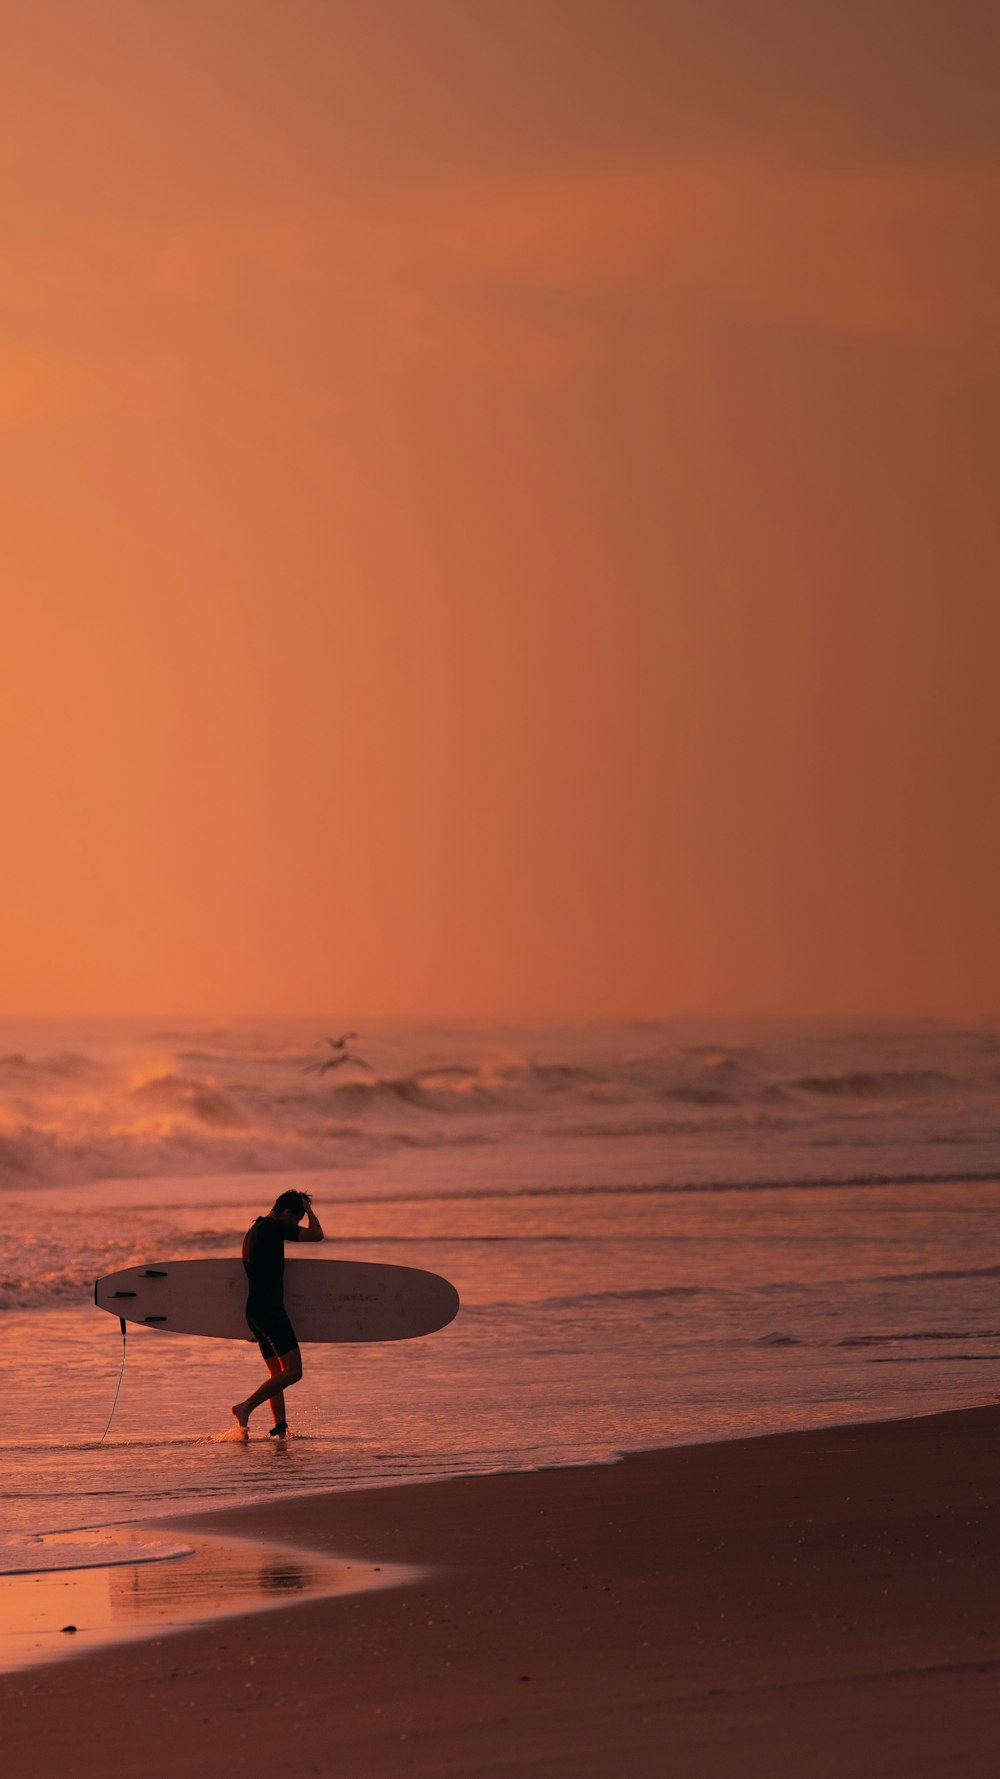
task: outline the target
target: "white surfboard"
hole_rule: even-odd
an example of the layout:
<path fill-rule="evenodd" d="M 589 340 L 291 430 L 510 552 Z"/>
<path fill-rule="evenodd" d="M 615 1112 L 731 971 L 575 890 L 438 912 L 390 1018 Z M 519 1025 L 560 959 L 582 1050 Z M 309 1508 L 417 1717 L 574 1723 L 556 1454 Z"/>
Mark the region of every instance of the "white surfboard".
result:
<path fill-rule="evenodd" d="M 286 1259 L 283 1290 L 286 1308 L 299 1341 L 328 1343 L 375 1342 L 410 1339 L 435 1332 L 453 1320 L 459 1308 L 459 1296 L 452 1283 L 434 1273 L 407 1267 L 348 1261 Z M 119 1318 L 162 1331 L 229 1339 L 252 1340 L 245 1318 L 248 1279 L 241 1259 L 229 1258 L 152 1262 L 99 1278 L 95 1283 L 95 1304 Z"/>

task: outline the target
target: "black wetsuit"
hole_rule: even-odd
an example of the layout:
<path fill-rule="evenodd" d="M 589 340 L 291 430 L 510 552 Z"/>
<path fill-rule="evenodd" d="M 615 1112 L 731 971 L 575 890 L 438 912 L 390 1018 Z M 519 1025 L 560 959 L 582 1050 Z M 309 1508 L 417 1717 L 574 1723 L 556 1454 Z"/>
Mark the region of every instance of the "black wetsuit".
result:
<path fill-rule="evenodd" d="M 272 1216 L 258 1217 L 243 1240 L 243 1259 L 249 1286 L 245 1317 L 265 1359 L 282 1356 L 297 1348 L 298 1342 L 284 1305 L 283 1286 L 285 1240 L 298 1240 L 298 1231 L 295 1225 Z"/>

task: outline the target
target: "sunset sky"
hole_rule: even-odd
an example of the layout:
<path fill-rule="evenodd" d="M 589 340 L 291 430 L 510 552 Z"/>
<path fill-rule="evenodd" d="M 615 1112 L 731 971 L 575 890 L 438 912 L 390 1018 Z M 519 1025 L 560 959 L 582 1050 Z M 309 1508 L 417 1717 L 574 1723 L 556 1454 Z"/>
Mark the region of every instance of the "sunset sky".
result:
<path fill-rule="evenodd" d="M 1000 7 L 988 0 L 38 0 L 2 0 L 2 260 L 0 264 L 0 530 L 3 570 L 0 997 L 9 1014 L 252 1013 L 565 1017 L 737 1013 L 973 1015 L 1000 1011 L 1000 566 L 996 520 Z"/>

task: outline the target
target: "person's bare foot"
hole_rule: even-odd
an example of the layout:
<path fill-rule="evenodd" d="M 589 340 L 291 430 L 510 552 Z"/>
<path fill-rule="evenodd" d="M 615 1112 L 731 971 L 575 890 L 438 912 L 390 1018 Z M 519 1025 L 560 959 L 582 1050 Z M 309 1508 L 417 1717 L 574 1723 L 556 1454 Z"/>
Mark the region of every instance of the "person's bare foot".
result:
<path fill-rule="evenodd" d="M 244 1438 L 249 1439 L 248 1429 L 249 1413 L 245 1401 L 232 1406 L 232 1413 L 235 1418 Z"/>

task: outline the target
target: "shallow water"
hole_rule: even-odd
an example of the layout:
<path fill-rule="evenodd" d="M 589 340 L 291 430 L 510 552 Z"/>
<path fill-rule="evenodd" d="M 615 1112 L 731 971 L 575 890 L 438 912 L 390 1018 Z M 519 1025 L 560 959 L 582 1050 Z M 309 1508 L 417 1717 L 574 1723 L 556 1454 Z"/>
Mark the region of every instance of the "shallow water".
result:
<path fill-rule="evenodd" d="M 306 1597 L 323 1597 L 396 1585 L 422 1573 L 413 1567 L 336 1559 L 280 1544 L 192 1534 L 184 1545 L 166 1544 L 160 1530 L 136 1527 L 123 1537 L 111 1531 L 84 1541 L 72 1536 L 52 1539 L 35 1550 L 39 1571 L 0 1576 L 0 1672 L 38 1665 L 136 1638 L 161 1635 L 210 1620 L 279 1608 Z"/>
<path fill-rule="evenodd" d="M 10 1380 L 4 1395 L 6 1569 L 39 1532 L 114 1524 L 272 1495 L 612 1457 L 627 1449 L 963 1405 L 995 1396 L 999 1379 L 1000 1041 L 994 1031 L 643 1026 L 568 1031 L 374 1030 L 357 1043 L 372 1071 L 307 1073 L 317 1033 L 283 1026 L 150 1034 L 134 1028 L 22 1028 L 2 1035 L 8 1094 L 0 1138 L 0 1308 Z M 256 1384 L 261 1364 L 253 1346 L 133 1330 L 117 1410 L 101 1445 L 123 1357 L 117 1321 L 92 1307 L 93 1277 L 132 1263 L 237 1252 L 244 1228 L 282 1187 L 299 1182 L 312 1192 L 331 1238 L 322 1254 L 427 1267 L 453 1279 L 464 1305 L 454 1324 L 427 1340 L 381 1346 L 306 1348 L 304 1381 L 288 1397 L 294 1440 L 277 1447 L 259 1413 L 248 1446 L 223 1443 L 229 1405 Z"/>

